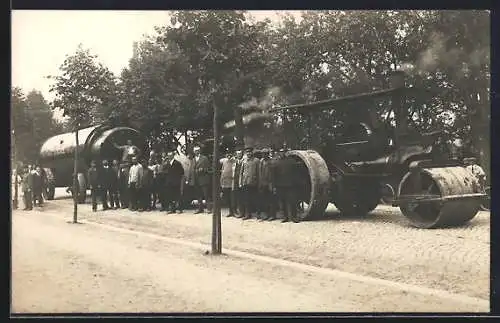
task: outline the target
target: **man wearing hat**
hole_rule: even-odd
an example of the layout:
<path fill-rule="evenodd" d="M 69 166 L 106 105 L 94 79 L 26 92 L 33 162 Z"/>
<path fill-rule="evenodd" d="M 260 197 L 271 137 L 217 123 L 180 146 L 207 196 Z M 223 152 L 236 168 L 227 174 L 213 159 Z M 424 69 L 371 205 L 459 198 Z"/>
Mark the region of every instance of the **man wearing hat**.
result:
<path fill-rule="evenodd" d="M 181 199 L 181 186 L 183 179 L 184 173 L 184 169 L 179 161 L 175 159 L 175 155 L 174 151 L 170 151 L 167 155 L 167 160 L 162 164 L 161 171 L 163 174 L 163 185 L 164 193 L 162 197 L 162 210 L 168 210 L 168 214 L 172 214 L 176 212 L 182 213 L 183 206 Z"/>
<path fill-rule="evenodd" d="M 129 195 L 128 181 L 129 177 L 129 173 L 130 167 L 126 164 L 121 164 L 120 166 L 119 164 L 118 179 L 118 184 L 119 198 L 120 204 L 122 209 L 129 207 L 130 200 Z"/>
<path fill-rule="evenodd" d="M 229 212 L 227 216 L 228 217 L 236 216 L 234 211 L 235 207 L 234 194 L 232 194 L 233 174 L 233 168 L 235 161 L 234 157 L 230 154 L 228 150 L 226 150 L 226 156 L 220 160 L 221 166 L 220 186 L 221 186 L 224 202 L 229 209 Z"/>
<path fill-rule="evenodd" d="M 128 184 L 129 192 L 129 204 L 130 202 L 129 208 L 131 211 L 135 211 L 139 208 L 140 194 L 140 189 L 142 181 L 143 170 L 142 169 L 142 165 L 138 162 L 137 157 L 133 156 L 131 160 L 132 161 L 132 165 L 129 170 Z"/>
<path fill-rule="evenodd" d="M 101 189 L 102 187 L 99 176 L 99 172 L 97 168 L 97 164 L 95 160 L 92 160 L 91 163 L 90 167 L 87 172 L 87 176 L 89 183 L 89 187 L 91 191 L 91 195 L 92 211 L 95 212 L 97 211 L 97 200 L 98 196 L 101 197 Z"/>
<path fill-rule="evenodd" d="M 242 213 L 242 196 L 240 186 L 240 176 L 241 166 L 243 162 L 243 154 L 242 150 L 237 150 L 235 156 L 232 169 L 232 184 L 231 188 L 232 190 L 231 194 L 233 198 L 234 208 L 234 212 L 236 215 L 236 217 L 240 217 Z"/>
<path fill-rule="evenodd" d="M 240 175 L 240 186 L 242 190 L 243 197 L 242 206 L 242 217 L 244 220 L 252 218 L 252 214 L 256 211 L 256 207 L 258 187 L 259 165 L 259 160 L 254 156 L 252 147 L 247 147 L 245 150 L 246 157 L 243 162 L 241 166 Z"/>
<path fill-rule="evenodd" d="M 267 220 L 271 215 L 271 196 L 272 192 L 271 173 L 271 161 L 269 157 L 270 153 L 270 149 L 266 148 L 262 150 L 262 157 L 259 162 L 258 176 L 258 195 L 259 199 L 258 208 L 259 213 L 262 220 Z"/>
<path fill-rule="evenodd" d="M 109 210 L 108 199 L 111 206 L 114 206 L 113 186 L 114 186 L 116 181 L 115 174 L 112 168 L 108 164 L 108 160 L 103 160 L 102 165 L 102 179 L 101 177 L 102 183 L 102 196 L 103 210 Z"/>
<path fill-rule="evenodd" d="M 199 207 L 195 214 L 202 213 L 204 212 L 203 200 L 207 201 L 207 207 L 210 208 L 209 203 L 210 198 L 209 196 L 210 174 L 210 163 L 207 157 L 201 154 L 201 149 L 197 146 L 193 148 L 194 154 L 194 179 L 195 189 L 197 193 L 199 203 Z"/>
<path fill-rule="evenodd" d="M 279 209 L 279 205 L 278 200 L 276 193 L 275 178 L 276 168 L 278 163 L 279 157 L 274 148 L 271 148 L 269 154 L 269 161 L 270 183 L 269 188 L 270 186 L 269 197 L 269 211 L 270 213 L 267 220 L 271 221 L 276 219 L 276 215 Z"/>
<path fill-rule="evenodd" d="M 122 151 L 122 163 L 129 163 L 131 162 L 131 158 L 136 157 L 140 154 L 140 151 L 138 147 L 133 144 L 132 140 L 129 139 L 125 145 L 119 145 L 113 142 L 112 143 L 113 146 L 118 149 Z"/>
<path fill-rule="evenodd" d="M 24 171 L 22 175 L 22 186 L 21 186 L 23 194 L 24 209 L 22 210 L 32 210 L 33 208 L 32 192 L 33 182 L 33 176 L 31 172 L 30 165 L 26 165 L 28 166 L 24 166 Z"/>
<path fill-rule="evenodd" d="M 299 222 L 297 215 L 297 210 L 298 200 L 296 194 L 296 185 L 298 185 L 296 178 L 296 173 L 295 162 L 290 158 L 285 155 L 286 151 L 286 148 L 282 148 L 279 153 L 279 158 L 274 169 L 274 184 L 276 187 L 277 196 L 282 205 L 284 216 L 282 222 L 289 222 L 287 221 Z"/>
<path fill-rule="evenodd" d="M 150 211 L 152 208 L 151 203 L 151 199 L 153 188 L 153 183 L 154 179 L 153 172 L 148 166 L 148 162 L 145 158 L 141 161 L 142 171 L 142 179 L 141 184 L 139 189 L 140 193 L 139 194 L 140 198 L 139 211 L 143 210 L 144 211 Z"/>

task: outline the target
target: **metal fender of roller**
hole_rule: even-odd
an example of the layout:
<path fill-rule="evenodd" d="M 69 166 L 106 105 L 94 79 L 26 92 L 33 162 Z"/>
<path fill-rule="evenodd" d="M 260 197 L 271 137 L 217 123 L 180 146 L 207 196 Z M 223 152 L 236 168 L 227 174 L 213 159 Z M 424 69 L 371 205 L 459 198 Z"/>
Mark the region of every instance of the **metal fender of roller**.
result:
<path fill-rule="evenodd" d="M 298 212 L 298 217 L 303 220 L 323 216 L 329 202 L 330 174 L 326 163 L 322 157 L 316 151 L 310 150 L 292 150 L 287 152 L 287 157 L 293 157 L 300 160 L 307 170 L 308 178 L 303 178 L 306 196 L 301 200 L 307 203 L 303 210 Z"/>
<path fill-rule="evenodd" d="M 421 177 L 419 185 L 421 188 L 418 192 L 412 180 L 412 172 L 407 173 L 400 182 L 398 189 L 398 201 L 401 211 L 409 220 L 411 224 L 416 227 L 426 229 L 459 226 L 464 224 L 474 218 L 480 208 L 481 200 L 481 194 L 479 192 L 477 180 L 464 167 L 457 166 L 453 167 L 423 168 L 419 170 Z"/>

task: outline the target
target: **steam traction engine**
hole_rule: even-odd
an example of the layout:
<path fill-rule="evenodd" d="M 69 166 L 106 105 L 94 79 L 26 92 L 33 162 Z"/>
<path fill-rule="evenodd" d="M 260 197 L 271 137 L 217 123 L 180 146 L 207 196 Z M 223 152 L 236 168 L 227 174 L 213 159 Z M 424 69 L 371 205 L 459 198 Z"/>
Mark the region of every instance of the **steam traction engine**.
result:
<path fill-rule="evenodd" d="M 387 126 L 376 128 L 365 122 L 344 125 L 343 129 L 337 132 L 334 138 L 318 145 L 319 149 L 311 150 L 291 150 L 287 153 L 289 158 L 294 158 L 297 162 L 297 171 L 300 172 L 303 184 L 299 187 L 301 200 L 305 206 L 300 214 L 301 219 L 323 216 L 329 202 L 333 203 L 343 215 L 364 215 L 373 210 L 380 202 L 384 187 L 394 187 L 395 196 L 391 200 L 393 206 L 398 206 L 413 226 L 426 229 L 464 224 L 473 218 L 479 211 L 481 200 L 484 196 L 475 177 L 466 170 L 462 160 L 452 158 L 441 149 L 442 131 L 418 134 L 410 134 L 408 124 L 408 111 L 404 106 L 404 100 L 417 89 L 404 87 L 404 73 L 396 72 L 391 77 L 391 89 L 384 90 L 307 104 L 276 108 L 273 111 L 294 111 L 307 112 L 336 108 L 340 109 L 348 103 L 363 103 L 382 97 L 391 98 L 391 108 L 395 117 L 395 127 L 389 132 Z"/>
<path fill-rule="evenodd" d="M 117 160 L 121 161 L 123 153 L 116 145 L 123 145 L 129 140 L 143 152 L 146 147 L 146 141 L 142 134 L 133 128 L 122 126 L 98 125 L 79 130 L 79 142 L 78 151 L 79 155 L 77 176 L 78 180 L 79 196 L 78 195 L 79 202 L 85 202 L 87 185 L 86 174 L 91 160 Z M 72 186 L 74 166 L 74 155 L 76 147 L 75 133 L 71 132 L 54 136 L 46 140 L 41 147 L 39 161 L 45 172 L 50 177 L 47 192 L 47 199 L 54 199 L 54 187 L 68 187 Z"/>

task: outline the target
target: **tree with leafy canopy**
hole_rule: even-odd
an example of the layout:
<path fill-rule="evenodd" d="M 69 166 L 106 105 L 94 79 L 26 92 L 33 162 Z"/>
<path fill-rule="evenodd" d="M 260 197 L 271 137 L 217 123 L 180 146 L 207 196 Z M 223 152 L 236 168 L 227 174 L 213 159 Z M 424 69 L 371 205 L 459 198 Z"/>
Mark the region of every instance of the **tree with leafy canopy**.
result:
<path fill-rule="evenodd" d="M 82 127 L 107 121 L 112 111 L 116 108 L 117 102 L 117 87 L 115 78 L 112 72 L 101 63 L 97 61 L 97 56 L 93 55 L 80 44 L 74 54 L 66 57 L 60 68 L 60 74 L 56 76 L 48 76 L 49 79 L 53 79 L 54 81 L 50 88 L 50 92 L 55 92 L 55 98 L 52 103 L 52 109 L 59 108 L 63 110 L 63 116 L 68 117 L 73 127 L 77 124 Z"/>
<path fill-rule="evenodd" d="M 126 89 L 125 97 L 129 99 L 126 109 L 130 115 L 163 122 L 163 127 L 179 131 L 194 129 L 206 134 L 210 133 L 213 101 L 221 107 L 221 121 L 232 119 L 235 111 L 239 120 L 237 105 L 255 96 L 259 96 L 266 87 L 265 78 L 266 66 L 265 43 L 267 22 L 253 24 L 247 23 L 244 13 L 239 11 L 181 11 L 172 13 L 172 26 L 158 27 L 156 38 L 147 40 L 139 45 L 135 56 L 130 62 L 129 67 L 121 76 Z M 139 109 L 148 105 L 149 114 L 141 113 Z"/>
<path fill-rule="evenodd" d="M 75 133 L 76 147 L 79 146 L 78 130 L 95 123 L 101 123 L 108 120 L 113 110 L 118 102 L 117 98 L 118 90 L 114 75 L 107 68 L 97 61 L 97 56 L 91 54 L 89 50 L 84 50 L 81 44 L 79 45 L 75 54 L 66 57 L 66 58 L 60 67 L 61 75 L 48 77 L 55 80 L 49 91 L 55 92 L 56 97 L 52 103 L 52 109 L 59 108 L 63 110 L 63 116 L 68 116 L 72 124 L 72 128 Z M 73 180 L 73 192 L 78 192 L 79 187 L 77 174 L 80 168 L 81 159 L 78 155 L 78 149 L 75 149 Z M 74 208 L 73 223 L 77 223 L 77 214 L 78 194 L 74 194 Z"/>
<path fill-rule="evenodd" d="M 489 141 L 481 138 L 487 136 L 488 132 L 484 127 L 488 124 L 488 91 L 489 69 L 487 51 L 489 44 L 489 21 L 487 12 L 451 11 L 317 11 L 304 13 L 299 24 L 291 17 L 285 17 L 275 34 L 273 46 L 278 63 L 275 67 L 274 84 L 283 88 L 281 101 L 285 104 L 314 101 L 387 87 L 383 80 L 385 73 L 401 68 L 408 72 L 408 84 L 429 89 L 434 98 L 423 97 L 408 103 L 410 125 L 418 131 L 427 131 L 433 128 L 445 129 L 451 137 L 468 138 L 463 131 L 465 124 L 480 124 L 473 137 L 477 140 L 473 146 L 478 148 Z M 330 131 L 339 120 L 350 120 L 345 111 L 324 113 L 315 122 L 323 138 L 333 135 Z M 293 129 L 298 138 L 304 138 L 305 118 L 298 113 L 293 120 L 297 126 Z M 381 119 L 388 102 L 380 101 L 376 118 Z M 479 110 L 472 107 L 480 105 L 475 98 L 481 98 L 482 113 L 469 112 Z M 463 94 L 469 92 L 467 104 Z M 353 114 L 354 119 L 360 118 L 360 114 Z M 474 34 L 481 35 L 476 42 Z M 473 123 L 474 118 L 480 121 Z"/>
<path fill-rule="evenodd" d="M 20 88 L 14 87 L 11 92 L 12 129 L 14 132 L 14 143 L 16 146 L 16 156 L 19 161 L 34 162 L 38 159 L 40 147 L 46 139 L 52 136 L 63 132 L 62 124 L 53 119 L 50 106 L 39 91 L 33 90 L 26 97 Z"/>

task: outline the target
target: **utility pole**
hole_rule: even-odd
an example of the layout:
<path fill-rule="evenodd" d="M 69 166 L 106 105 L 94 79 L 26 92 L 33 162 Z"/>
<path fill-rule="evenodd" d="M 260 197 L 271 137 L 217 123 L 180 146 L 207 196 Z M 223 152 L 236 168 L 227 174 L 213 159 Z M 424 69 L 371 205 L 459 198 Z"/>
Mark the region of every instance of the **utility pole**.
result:
<path fill-rule="evenodd" d="M 79 186 L 78 183 L 78 161 L 79 155 L 78 157 L 79 139 L 78 134 L 79 128 L 79 124 L 78 120 L 75 120 L 75 141 L 76 145 L 74 155 L 74 164 L 73 185 L 73 201 L 74 205 L 73 212 L 73 223 L 77 223 L 78 205 Z"/>
<path fill-rule="evenodd" d="M 212 185 L 213 197 L 213 210 L 212 233 L 212 254 L 221 254 L 222 250 L 221 216 L 220 196 L 219 173 L 219 145 L 220 137 L 219 139 L 218 120 L 219 119 L 218 112 L 218 106 L 214 99 L 213 106 L 213 133 L 214 137 L 213 146 L 213 159 L 212 163 L 213 175 Z"/>

